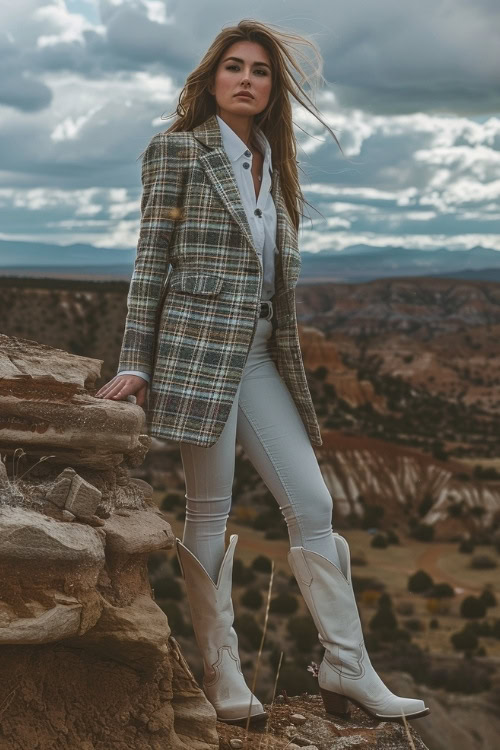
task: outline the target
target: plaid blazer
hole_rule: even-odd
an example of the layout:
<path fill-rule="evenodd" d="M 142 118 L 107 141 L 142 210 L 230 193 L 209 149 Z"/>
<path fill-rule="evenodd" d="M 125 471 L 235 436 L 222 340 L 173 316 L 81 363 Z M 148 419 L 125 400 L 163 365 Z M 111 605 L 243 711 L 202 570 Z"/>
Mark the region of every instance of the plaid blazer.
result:
<path fill-rule="evenodd" d="M 216 442 L 227 420 L 252 342 L 260 309 L 263 273 L 229 158 L 224 150 L 217 116 L 213 115 L 191 131 L 156 133 L 145 150 L 142 166 L 141 222 L 135 262 L 127 298 L 127 313 L 118 369 L 145 370 L 151 377 L 145 411 L 148 433 L 155 437 L 209 447 Z M 297 328 L 295 293 L 301 263 L 297 233 L 288 215 L 280 189 L 279 170 L 274 166 L 271 189 L 277 212 L 277 244 L 273 332 L 270 344 L 273 359 L 292 396 L 313 445 L 322 446 L 320 431 L 304 370 Z"/>

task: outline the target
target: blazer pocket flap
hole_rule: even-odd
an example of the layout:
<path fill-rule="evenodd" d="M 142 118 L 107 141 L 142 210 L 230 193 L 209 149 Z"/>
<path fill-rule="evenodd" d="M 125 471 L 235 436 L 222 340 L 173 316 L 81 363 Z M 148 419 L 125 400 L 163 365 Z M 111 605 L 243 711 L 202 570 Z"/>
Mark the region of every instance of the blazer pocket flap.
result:
<path fill-rule="evenodd" d="M 172 290 L 194 294 L 216 295 L 221 291 L 223 284 L 223 278 L 216 275 L 187 271 L 172 272 L 169 285 Z"/>

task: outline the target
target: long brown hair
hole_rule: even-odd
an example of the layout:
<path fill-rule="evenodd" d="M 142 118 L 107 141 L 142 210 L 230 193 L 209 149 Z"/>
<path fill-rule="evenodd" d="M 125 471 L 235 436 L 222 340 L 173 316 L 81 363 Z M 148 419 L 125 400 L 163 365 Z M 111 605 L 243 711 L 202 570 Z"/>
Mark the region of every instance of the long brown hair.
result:
<path fill-rule="evenodd" d="M 296 230 L 298 230 L 304 204 L 310 205 L 304 198 L 299 182 L 296 155 L 296 141 L 293 129 L 290 94 L 323 124 L 331 134 L 342 152 L 340 144 L 334 133 L 317 112 L 316 106 L 303 89 L 303 83 L 308 82 L 314 95 L 319 83 L 325 80 L 322 75 L 323 60 L 316 43 L 309 38 L 251 19 L 243 19 L 236 25 L 224 29 L 217 35 L 197 67 L 190 73 L 180 94 L 176 111 L 168 117 L 178 116 L 166 132 L 190 131 L 216 112 L 216 99 L 208 90 L 209 85 L 215 81 L 215 75 L 218 64 L 228 47 L 239 41 L 257 42 L 265 48 L 270 58 L 272 69 L 272 88 L 268 104 L 264 111 L 254 116 L 254 125 L 258 125 L 267 137 L 271 146 L 273 166 L 279 168 L 281 189 L 289 215 Z M 298 59 L 309 59 L 299 50 L 302 44 L 312 49 L 316 63 L 311 74 L 307 76 Z M 302 77 L 298 83 L 292 74 L 291 67 Z"/>

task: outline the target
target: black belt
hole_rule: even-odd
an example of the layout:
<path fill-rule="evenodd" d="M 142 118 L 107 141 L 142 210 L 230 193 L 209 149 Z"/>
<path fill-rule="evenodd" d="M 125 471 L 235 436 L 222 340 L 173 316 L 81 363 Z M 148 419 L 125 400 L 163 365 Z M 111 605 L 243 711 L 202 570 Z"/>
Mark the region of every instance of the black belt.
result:
<path fill-rule="evenodd" d="M 261 301 L 260 313 L 259 318 L 265 317 L 271 319 L 273 315 L 273 306 L 271 300 L 267 300 L 265 301 Z"/>

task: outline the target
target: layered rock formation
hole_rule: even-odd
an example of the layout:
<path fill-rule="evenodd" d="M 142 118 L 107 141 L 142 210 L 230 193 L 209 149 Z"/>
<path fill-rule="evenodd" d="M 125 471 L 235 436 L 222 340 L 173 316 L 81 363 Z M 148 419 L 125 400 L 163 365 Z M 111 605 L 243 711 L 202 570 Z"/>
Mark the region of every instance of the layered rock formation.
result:
<path fill-rule="evenodd" d="M 101 362 L 43 346 L 34 341 L 0 337 L 0 519 L 0 750 L 60 747 L 83 750 L 133 749 L 212 750 L 219 746 L 215 711 L 206 699 L 172 635 L 166 616 L 153 600 L 146 565 L 150 552 L 172 548 L 175 540 L 171 528 L 151 501 L 152 487 L 140 480 L 131 478 L 128 469 L 141 464 L 151 442 L 144 432 L 144 410 L 132 404 L 92 397 Z"/>
<path fill-rule="evenodd" d="M 356 371 L 345 366 L 340 358 L 338 348 L 333 341 L 329 340 L 321 330 L 312 326 L 300 325 L 300 341 L 305 366 L 308 370 L 313 371 L 320 367 L 327 368 L 327 373 L 324 381 L 334 386 L 337 396 L 353 406 L 357 406 L 368 403 L 381 409 L 385 408 L 385 399 L 380 395 L 375 393 L 372 383 L 366 380 L 360 380 Z"/>
<path fill-rule="evenodd" d="M 431 500 L 429 510 L 420 517 L 421 522 L 434 527 L 434 541 L 456 541 L 496 527 L 500 514 L 500 494 L 497 481 L 475 481 L 462 479 L 461 472 L 471 470 L 467 464 L 456 460 L 439 461 L 414 448 L 393 444 L 371 437 L 352 435 L 325 429 L 323 433 L 323 444 L 317 451 L 323 476 L 334 500 L 338 518 L 346 517 L 351 513 L 361 518 L 364 513 L 360 498 L 368 504 L 382 506 L 385 512 L 380 527 L 393 526 L 396 521 L 402 529 L 406 529 L 409 513 L 419 515 L 420 504 L 427 498 Z M 456 518 L 450 517 L 450 512 L 457 506 L 463 506 L 463 516 Z"/>

